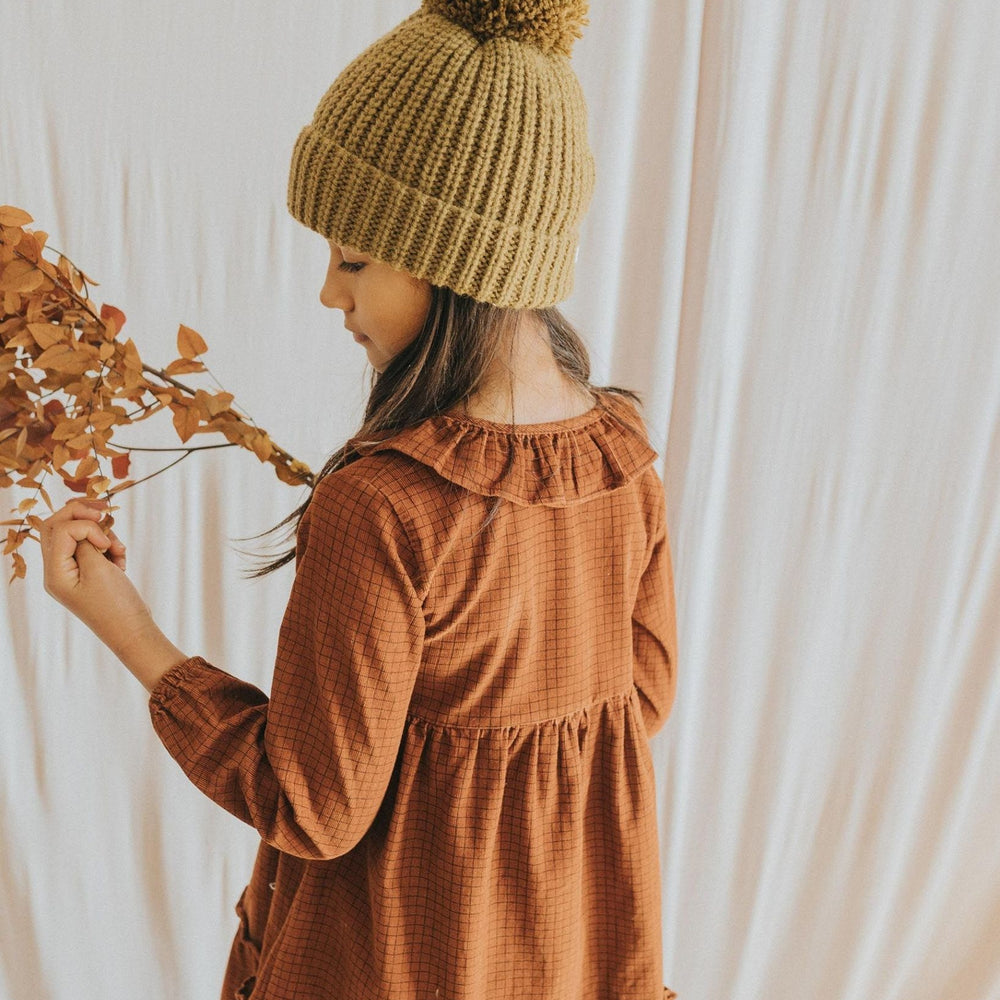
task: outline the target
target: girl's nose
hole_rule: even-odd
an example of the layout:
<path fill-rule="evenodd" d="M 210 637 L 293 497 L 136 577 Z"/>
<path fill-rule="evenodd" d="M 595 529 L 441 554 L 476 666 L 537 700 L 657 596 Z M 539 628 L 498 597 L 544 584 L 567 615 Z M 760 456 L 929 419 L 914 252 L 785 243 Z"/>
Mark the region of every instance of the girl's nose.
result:
<path fill-rule="evenodd" d="M 346 291 L 343 277 L 338 270 L 338 264 L 332 258 L 320 294 L 320 300 L 323 305 L 332 309 L 339 308 L 346 313 L 352 308 L 350 298 Z"/>

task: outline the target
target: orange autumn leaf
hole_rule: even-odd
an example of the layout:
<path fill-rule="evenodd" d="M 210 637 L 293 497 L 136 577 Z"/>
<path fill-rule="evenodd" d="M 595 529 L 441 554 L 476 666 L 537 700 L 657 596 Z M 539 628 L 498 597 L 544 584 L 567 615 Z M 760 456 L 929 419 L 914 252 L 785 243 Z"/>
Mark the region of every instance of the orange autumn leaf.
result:
<path fill-rule="evenodd" d="M 26 564 L 24 559 L 19 552 L 15 551 L 11 555 L 13 566 L 13 571 L 9 581 L 12 582 L 16 579 L 23 579 L 26 575 Z"/>
<path fill-rule="evenodd" d="M 43 351 L 65 341 L 66 328 L 48 323 L 28 323 L 27 328 L 34 340 Z"/>
<path fill-rule="evenodd" d="M 261 462 L 266 462 L 271 456 L 273 452 L 273 445 L 266 434 L 256 434 L 251 443 L 252 449 Z"/>
<path fill-rule="evenodd" d="M 114 323 L 114 335 L 120 332 L 126 321 L 125 314 L 119 309 L 113 306 L 106 304 L 102 304 L 100 312 L 100 317 L 107 327 Z"/>
<path fill-rule="evenodd" d="M 208 351 L 208 347 L 201 335 L 186 325 L 180 324 L 177 336 L 177 346 L 179 355 L 183 358 L 192 359 Z"/>
<path fill-rule="evenodd" d="M 19 531 L 12 527 L 8 529 L 4 548 L 2 554 L 7 555 L 16 550 L 20 543 Z M 14 524 L 18 524 L 21 522 L 5 521 L 3 525 Z"/>
<path fill-rule="evenodd" d="M 186 358 L 180 358 L 170 363 L 165 370 L 166 374 L 171 376 L 181 374 L 199 373 L 205 371 L 205 365 L 198 361 Z"/>
<path fill-rule="evenodd" d="M 51 435 L 55 441 L 67 441 L 79 435 L 82 430 L 86 427 L 87 421 L 86 417 L 77 418 L 64 420 L 57 424 Z"/>
<path fill-rule="evenodd" d="M 230 409 L 234 401 L 234 397 L 231 393 L 225 392 L 219 392 L 209 397 L 206 403 L 210 416 L 215 417 L 224 412 Z"/>
<path fill-rule="evenodd" d="M 89 418 L 90 425 L 96 430 L 106 430 L 115 424 L 117 420 L 116 414 L 108 409 L 91 414 Z"/>
<path fill-rule="evenodd" d="M 137 349 L 131 337 L 123 344 L 122 363 L 125 369 L 129 371 L 138 372 L 142 370 L 142 362 Z"/>
<path fill-rule="evenodd" d="M 70 344 L 58 342 L 41 353 L 35 360 L 36 368 L 59 370 L 61 365 L 70 359 L 76 353 Z"/>
<path fill-rule="evenodd" d="M 75 471 L 76 477 L 89 477 L 99 470 L 99 463 L 97 458 L 93 455 L 89 455 L 81 460 Z"/>
<path fill-rule="evenodd" d="M 118 454 L 112 460 L 112 471 L 115 478 L 120 480 L 125 478 L 129 475 L 130 457 L 128 454 Z"/>
<path fill-rule="evenodd" d="M 45 275 L 37 269 L 31 261 L 20 259 L 12 260 L 5 268 L 0 276 L 0 290 L 13 293 L 28 293 L 39 287 L 45 281 Z"/>
<path fill-rule="evenodd" d="M 174 413 L 173 422 L 176 431 L 182 442 L 188 441 L 198 429 L 199 421 L 199 413 L 192 407 L 176 405 L 171 407 Z"/>
<path fill-rule="evenodd" d="M 4 205 L 0 207 L 0 225 L 6 226 L 21 227 L 30 224 L 33 220 L 32 216 L 22 209 L 9 205 Z"/>

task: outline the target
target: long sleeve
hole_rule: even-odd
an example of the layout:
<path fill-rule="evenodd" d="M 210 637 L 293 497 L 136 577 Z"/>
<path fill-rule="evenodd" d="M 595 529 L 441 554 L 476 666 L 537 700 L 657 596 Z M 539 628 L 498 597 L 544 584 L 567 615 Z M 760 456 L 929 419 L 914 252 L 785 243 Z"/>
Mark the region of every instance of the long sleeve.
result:
<path fill-rule="evenodd" d="M 633 676 L 640 698 L 643 716 L 648 735 L 652 736 L 662 727 L 670 713 L 676 689 L 676 629 L 673 575 L 662 484 L 654 476 L 656 487 L 653 497 L 655 504 L 651 554 L 641 579 L 632 617 L 633 657 Z"/>
<path fill-rule="evenodd" d="M 345 854 L 361 839 L 379 809 L 395 765 L 423 644 L 423 615 L 410 548 L 402 525 L 382 493 L 347 468 L 324 479 L 317 489 L 299 530 L 296 576 L 280 633 L 270 700 L 259 690 L 194 657 L 171 670 L 150 695 L 151 714 L 157 734 L 191 780 L 217 803 L 256 828 L 265 841 L 286 853 L 323 860 Z"/>

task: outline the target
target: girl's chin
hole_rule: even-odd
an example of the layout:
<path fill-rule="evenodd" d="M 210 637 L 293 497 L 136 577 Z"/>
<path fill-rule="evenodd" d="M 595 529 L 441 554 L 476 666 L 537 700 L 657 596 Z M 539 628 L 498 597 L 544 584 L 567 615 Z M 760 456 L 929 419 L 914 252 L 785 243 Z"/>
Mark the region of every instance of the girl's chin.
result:
<path fill-rule="evenodd" d="M 380 374 L 384 371 L 388 364 L 388 360 L 374 355 L 370 349 L 366 349 L 369 363 L 374 370 Z"/>

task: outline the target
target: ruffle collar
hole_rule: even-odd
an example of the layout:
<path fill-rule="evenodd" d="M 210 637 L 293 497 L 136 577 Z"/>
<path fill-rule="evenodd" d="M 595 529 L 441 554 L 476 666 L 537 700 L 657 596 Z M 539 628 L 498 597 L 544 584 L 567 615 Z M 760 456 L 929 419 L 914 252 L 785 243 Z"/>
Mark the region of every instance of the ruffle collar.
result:
<path fill-rule="evenodd" d="M 402 453 L 431 468 L 448 481 L 483 496 L 498 497 L 515 504 L 564 507 L 625 486 L 654 463 L 656 453 L 649 444 L 640 416 L 629 402 L 612 394 L 602 394 L 594 408 L 582 415 L 560 422 L 513 426 L 456 415 L 437 415 L 379 442 L 355 445 L 362 456 L 387 451 Z"/>

